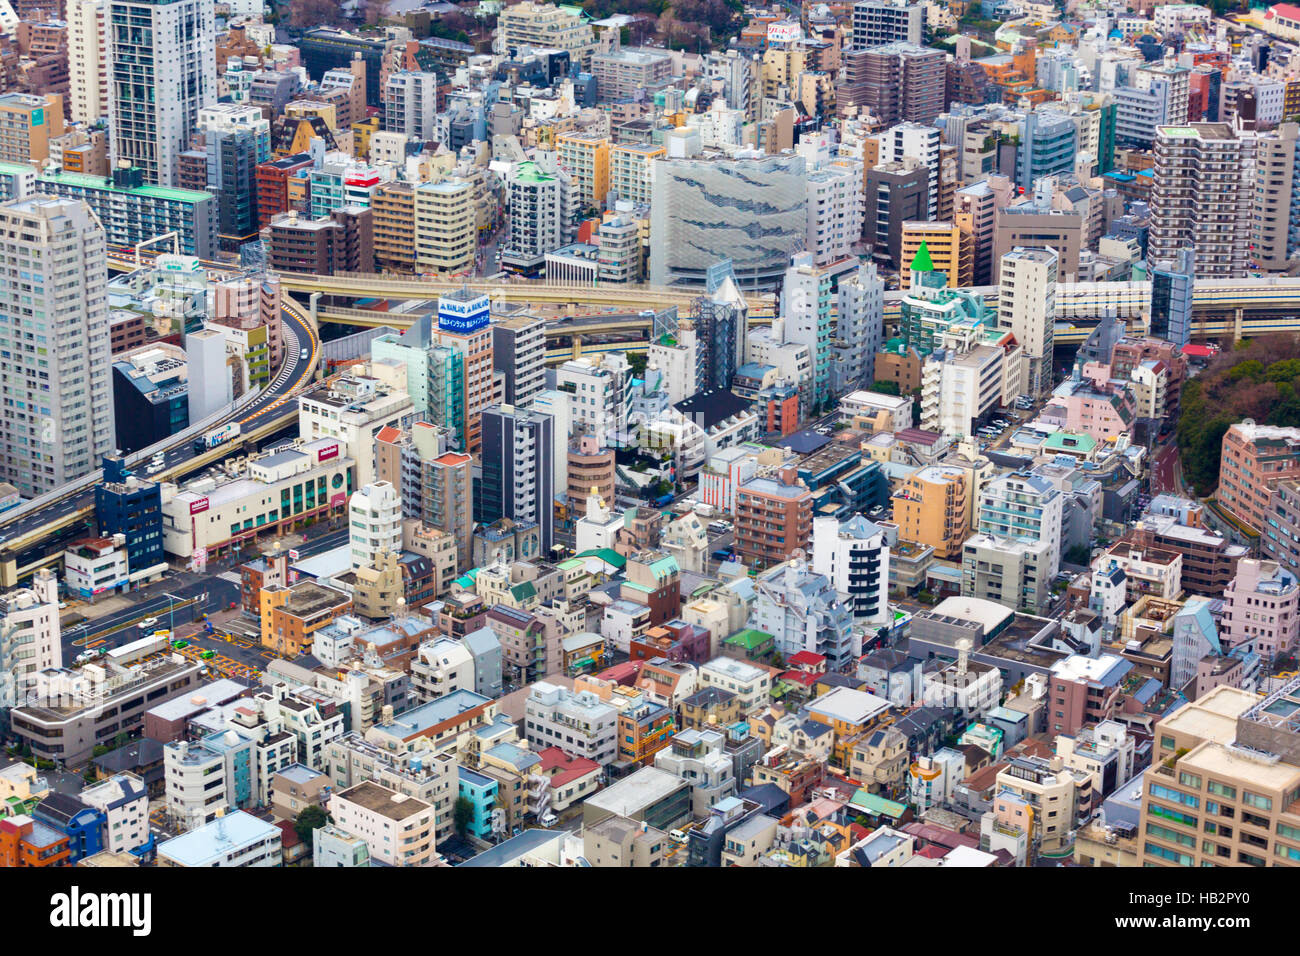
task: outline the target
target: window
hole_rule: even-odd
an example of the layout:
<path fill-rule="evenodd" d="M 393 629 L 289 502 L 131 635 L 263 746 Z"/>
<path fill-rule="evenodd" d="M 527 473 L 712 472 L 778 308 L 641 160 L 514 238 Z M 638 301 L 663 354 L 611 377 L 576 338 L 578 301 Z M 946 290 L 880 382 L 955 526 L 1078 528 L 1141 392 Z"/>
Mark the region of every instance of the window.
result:
<path fill-rule="evenodd" d="M 1265 811 L 1271 811 L 1272 807 L 1272 798 L 1255 794 L 1249 791 L 1244 791 L 1242 797 L 1242 802 L 1247 805 Z"/>
<path fill-rule="evenodd" d="M 1208 784 L 1207 788 L 1209 793 L 1231 799 L 1236 799 L 1236 788 L 1211 780 Z"/>
<path fill-rule="evenodd" d="M 1197 789 L 1201 788 L 1201 778 L 1197 775 L 1191 774 L 1184 771 L 1179 773 L 1179 782 L 1181 785 Z"/>

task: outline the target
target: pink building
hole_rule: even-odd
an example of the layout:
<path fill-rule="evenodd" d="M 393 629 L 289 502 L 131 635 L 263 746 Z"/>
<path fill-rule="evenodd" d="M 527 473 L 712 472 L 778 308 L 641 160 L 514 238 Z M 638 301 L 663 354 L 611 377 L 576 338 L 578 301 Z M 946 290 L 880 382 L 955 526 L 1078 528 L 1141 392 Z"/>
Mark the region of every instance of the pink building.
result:
<path fill-rule="evenodd" d="M 1116 384 L 1098 384 L 1094 381 L 1084 379 L 1068 381 L 1059 386 L 1051 402 L 1065 409 L 1065 428 L 1070 431 L 1085 432 L 1100 442 L 1131 431 L 1135 415 L 1133 400 L 1127 388 Z"/>
<path fill-rule="evenodd" d="M 284 358 L 284 339 L 280 313 L 281 297 L 279 277 L 274 275 L 246 274 L 215 283 L 213 287 L 214 301 L 213 321 L 222 325 L 247 331 L 264 325 L 268 327 L 268 339 L 270 348 L 272 372 L 279 367 Z"/>
<path fill-rule="evenodd" d="M 1238 563 L 1236 576 L 1224 592 L 1224 608 L 1220 626 L 1221 638 L 1228 649 L 1248 643 L 1261 657 L 1270 659 L 1295 650 L 1300 629 L 1300 584 L 1296 576 L 1273 561 L 1245 558 Z"/>

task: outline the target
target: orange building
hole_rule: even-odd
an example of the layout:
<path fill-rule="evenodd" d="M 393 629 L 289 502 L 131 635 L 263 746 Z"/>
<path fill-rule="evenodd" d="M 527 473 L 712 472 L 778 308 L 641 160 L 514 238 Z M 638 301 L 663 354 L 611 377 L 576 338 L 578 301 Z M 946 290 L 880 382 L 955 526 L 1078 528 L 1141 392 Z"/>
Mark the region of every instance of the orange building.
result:
<path fill-rule="evenodd" d="M 923 468 L 909 476 L 892 498 L 893 520 L 898 525 L 900 540 L 931 546 L 938 558 L 959 558 L 969 529 L 967 499 L 968 471 L 954 466 L 932 465 Z"/>
<path fill-rule="evenodd" d="M 259 603 L 262 645 L 286 658 L 292 659 L 311 651 L 315 633 L 352 608 L 352 600 L 341 591 L 320 585 L 313 581 L 304 581 L 292 586 L 274 585 L 261 588 Z"/>
<path fill-rule="evenodd" d="M 0 821 L 0 867 L 38 867 L 67 866 L 70 855 L 69 839 L 66 835 L 26 815 L 17 815 Z"/>
<path fill-rule="evenodd" d="M 628 770 L 649 764 L 654 754 L 668 746 L 675 731 L 675 726 L 672 712 L 662 705 L 647 701 L 625 707 L 618 717 L 618 737 L 619 747 L 617 765 Z"/>

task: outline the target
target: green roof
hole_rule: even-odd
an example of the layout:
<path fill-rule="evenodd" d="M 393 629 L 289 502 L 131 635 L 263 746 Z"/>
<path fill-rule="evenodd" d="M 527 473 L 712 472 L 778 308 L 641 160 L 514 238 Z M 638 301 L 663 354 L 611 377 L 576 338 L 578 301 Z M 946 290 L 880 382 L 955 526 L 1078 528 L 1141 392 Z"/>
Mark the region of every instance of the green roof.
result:
<path fill-rule="evenodd" d="M 479 568 L 473 568 L 466 573 L 455 580 L 456 584 L 466 590 L 473 590 Z"/>
<path fill-rule="evenodd" d="M 531 161 L 526 161 L 519 164 L 517 168 L 517 179 L 524 182 L 529 182 L 533 183 L 554 181 L 554 177 L 544 173 L 536 163 Z"/>
<path fill-rule="evenodd" d="M 126 189 L 115 186 L 111 179 L 87 174 L 58 171 L 40 176 L 37 182 L 63 185 L 101 192 L 105 191 L 167 200 L 176 202 L 195 203 L 214 198 L 212 194 L 207 192 L 149 185 Z"/>
<path fill-rule="evenodd" d="M 926 241 L 922 240 L 910 266 L 910 271 L 930 272 L 934 271 L 934 266 L 928 248 Z"/>
<path fill-rule="evenodd" d="M 619 554 L 618 552 L 608 548 L 596 549 L 588 550 L 575 555 L 576 558 L 581 558 L 594 556 L 599 558 L 606 563 L 620 569 L 626 566 L 626 558 Z"/>
<path fill-rule="evenodd" d="M 906 811 L 905 804 L 883 798 L 878 795 L 870 793 L 864 789 L 859 789 L 850 800 L 851 805 L 865 810 L 871 814 L 899 819 Z"/>
<path fill-rule="evenodd" d="M 1066 449 L 1085 453 L 1091 451 L 1097 444 L 1097 440 L 1087 433 L 1078 433 L 1066 431 L 1057 431 L 1048 436 L 1044 444 L 1045 449 Z"/>
<path fill-rule="evenodd" d="M 535 585 L 530 581 L 524 581 L 511 587 L 510 590 L 513 597 L 517 600 L 524 601 L 535 597 L 537 593 Z"/>
<path fill-rule="evenodd" d="M 753 628 L 746 628 L 726 639 L 724 643 L 741 646 L 748 650 L 752 650 L 766 643 L 774 640 L 773 635 Z"/>

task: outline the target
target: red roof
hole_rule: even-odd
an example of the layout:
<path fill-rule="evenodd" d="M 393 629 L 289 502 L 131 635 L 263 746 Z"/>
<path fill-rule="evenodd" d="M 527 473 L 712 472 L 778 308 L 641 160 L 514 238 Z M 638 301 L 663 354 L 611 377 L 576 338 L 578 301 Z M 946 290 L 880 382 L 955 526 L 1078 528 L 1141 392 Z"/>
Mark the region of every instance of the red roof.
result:
<path fill-rule="evenodd" d="M 289 848 L 294 846 L 301 842 L 300 838 L 292 822 L 288 821 L 277 821 L 275 825 L 280 828 L 282 835 L 281 839 L 283 848 Z"/>
<path fill-rule="evenodd" d="M 813 687 L 816 683 L 819 676 L 805 671 L 788 670 L 784 672 L 780 675 L 780 679 L 794 683 L 800 684 L 806 687 Z"/>
<path fill-rule="evenodd" d="M 384 426 L 376 436 L 376 440 L 381 442 L 390 443 L 397 441 L 401 434 L 400 430 L 392 426 Z"/>
<path fill-rule="evenodd" d="M 924 858 L 941 859 L 950 852 L 948 848 L 935 844 L 930 844 L 918 851 L 915 855 Z"/>
<path fill-rule="evenodd" d="M 1212 357 L 1215 353 L 1212 349 L 1204 345 L 1188 344 L 1182 346 L 1182 354 L 1189 357 L 1206 358 Z M 1300 16 L 1300 8 L 1291 8 L 1297 11 L 1297 16 Z"/>
<path fill-rule="evenodd" d="M 1289 4 L 1275 4 L 1268 8 L 1266 18 L 1270 18 L 1273 16 L 1281 16 L 1288 19 L 1295 20 L 1300 20 L 1300 6 Z"/>
<path fill-rule="evenodd" d="M 826 664 L 826 657 L 809 651 L 803 650 L 792 655 L 788 660 L 789 664 L 796 665 L 819 666 Z"/>
<path fill-rule="evenodd" d="M 600 765 L 589 759 L 569 754 L 560 748 L 553 746 L 539 752 L 542 770 L 550 776 L 552 787 L 561 786 L 579 778 L 600 770 Z"/>

